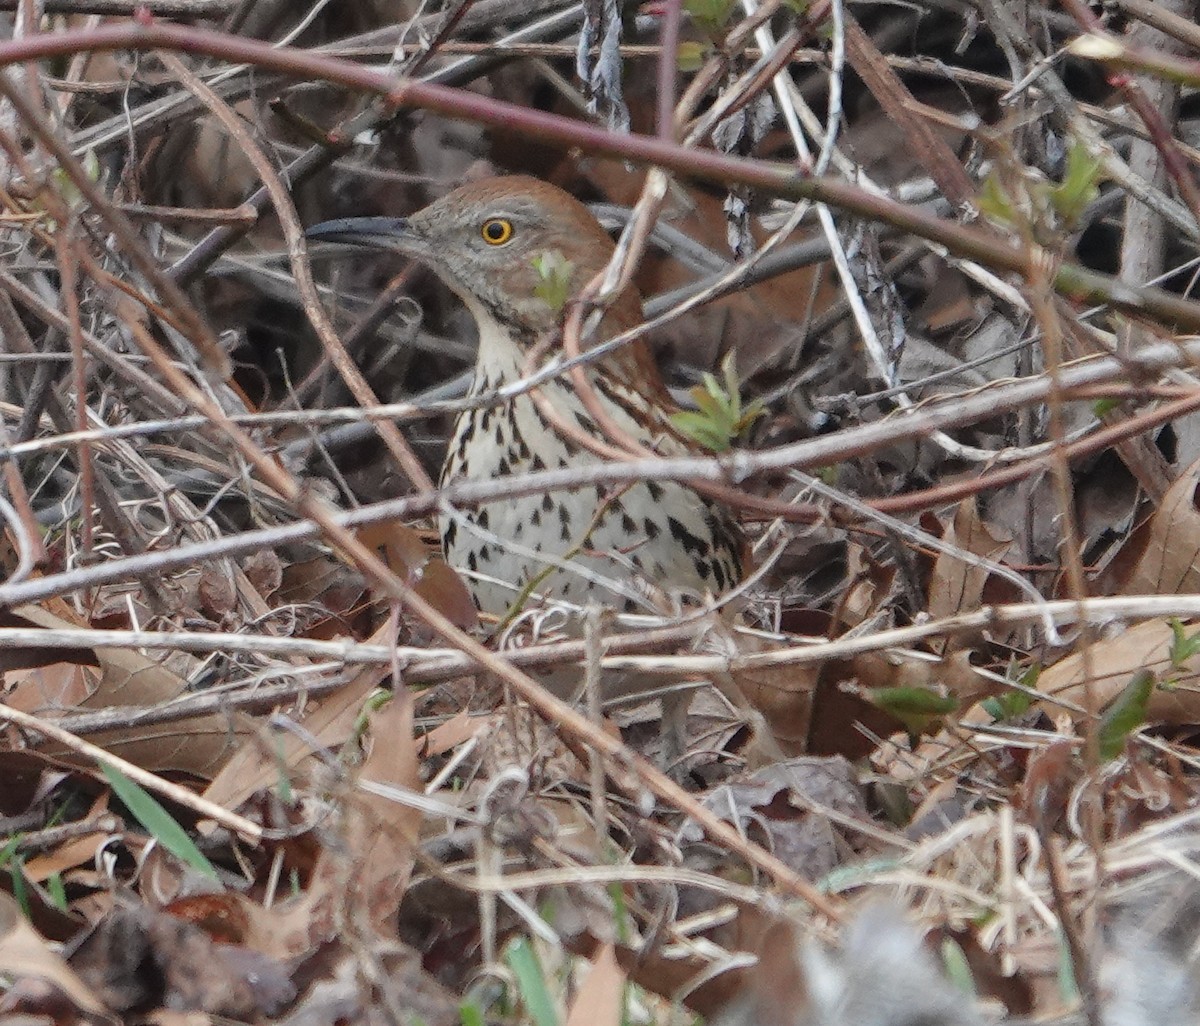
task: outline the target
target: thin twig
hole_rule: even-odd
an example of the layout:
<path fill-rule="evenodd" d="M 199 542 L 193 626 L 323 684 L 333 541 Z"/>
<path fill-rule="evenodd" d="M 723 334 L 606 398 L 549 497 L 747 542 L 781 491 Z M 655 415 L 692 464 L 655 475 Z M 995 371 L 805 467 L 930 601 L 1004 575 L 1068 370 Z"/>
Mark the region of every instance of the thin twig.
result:
<path fill-rule="evenodd" d="M 205 818 L 210 819 L 256 844 L 263 838 L 265 832 L 260 825 L 209 801 L 181 786 L 150 773 L 127 761 L 81 739 L 46 720 L 7 706 L 0 705 L 0 719 L 58 742 L 89 761 L 112 768 L 147 789 L 157 793 Z"/>
<path fill-rule="evenodd" d="M 86 50 L 171 49 L 251 64 L 302 77 L 324 79 L 374 93 L 396 107 L 414 106 L 528 136 L 550 145 L 578 146 L 590 153 L 656 165 L 689 177 L 723 184 L 740 183 L 782 198 L 823 202 L 919 236 L 961 257 L 1024 276 L 1037 275 L 1029 253 L 993 233 L 933 217 L 920 208 L 892 201 L 832 178 L 799 176 L 788 166 L 681 147 L 638 134 L 616 134 L 572 120 L 432 83 L 405 81 L 354 64 L 286 47 L 276 48 L 257 42 L 200 29 L 155 23 L 104 26 L 91 32 L 64 32 L 0 44 L 0 65 L 67 55 Z M 1065 261 L 1055 267 L 1051 279 L 1056 290 L 1079 302 L 1104 302 L 1135 317 L 1151 317 L 1187 330 L 1200 330 L 1200 305 L 1159 289 L 1128 287 L 1101 273 Z M 83 175 L 76 183 L 92 202 L 95 188 Z"/>

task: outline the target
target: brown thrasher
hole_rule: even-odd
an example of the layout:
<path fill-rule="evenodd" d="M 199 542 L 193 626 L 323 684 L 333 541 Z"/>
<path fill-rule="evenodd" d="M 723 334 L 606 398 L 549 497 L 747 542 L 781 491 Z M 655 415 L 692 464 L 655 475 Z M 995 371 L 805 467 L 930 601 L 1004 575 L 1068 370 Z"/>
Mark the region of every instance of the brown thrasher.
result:
<path fill-rule="evenodd" d="M 469 586 L 482 612 L 502 617 L 532 582 L 534 594 L 582 605 L 592 600 L 627 611 L 640 607 L 651 593 L 721 593 L 742 580 L 742 536 L 730 512 L 680 482 L 645 480 L 622 486 L 587 486 L 554 493 L 512 497 L 440 515 L 439 525 L 446 562 L 467 574 Z M 558 332 L 565 307 L 546 292 L 548 281 L 568 299 L 606 268 L 615 246 L 585 205 L 558 188 L 527 176 L 512 176 L 466 184 L 408 218 L 354 218 L 325 222 L 308 230 L 308 237 L 403 252 L 428 265 L 464 302 L 478 324 L 479 340 L 472 396 L 483 396 L 523 378 L 531 349 Z M 441 481 L 480 480 L 596 463 L 601 457 L 556 428 L 528 391 L 506 401 L 467 410 L 459 415 L 442 470 Z M 669 423 L 675 409 L 647 350 L 636 340 L 586 371 L 602 409 L 632 440 L 665 454 L 688 452 L 689 445 Z M 560 420 L 604 441 L 604 436 L 568 378 L 559 378 L 537 386 Z M 630 286 L 608 308 L 593 338 L 593 345 L 639 323 L 642 318 L 641 298 Z"/>

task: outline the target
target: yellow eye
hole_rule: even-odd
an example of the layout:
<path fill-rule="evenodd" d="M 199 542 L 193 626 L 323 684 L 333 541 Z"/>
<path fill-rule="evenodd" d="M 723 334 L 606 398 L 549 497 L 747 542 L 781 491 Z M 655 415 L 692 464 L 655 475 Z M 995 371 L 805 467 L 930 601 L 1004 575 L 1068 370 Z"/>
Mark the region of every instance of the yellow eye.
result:
<path fill-rule="evenodd" d="M 511 222 L 501 218 L 492 218 L 485 221 L 481 227 L 481 235 L 488 244 L 498 246 L 503 245 L 511 239 L 514 230 Z"/>

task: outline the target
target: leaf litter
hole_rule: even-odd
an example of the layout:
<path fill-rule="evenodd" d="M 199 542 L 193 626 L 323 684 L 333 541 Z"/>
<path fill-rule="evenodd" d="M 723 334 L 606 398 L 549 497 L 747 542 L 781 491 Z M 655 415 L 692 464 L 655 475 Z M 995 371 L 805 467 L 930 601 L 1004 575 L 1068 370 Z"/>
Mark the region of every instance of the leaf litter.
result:
<path fill-rule="evenodd" d="M 1138 348 L 1188 340 L 1183 312 L 1150 293 L 1117 311 L 1141 252 L 1182 270 L 1200 210 L 1187 179 L 1196 156 L 1164 90 L 1189 69 L 1139 79 L 1164 123 L 1078 48 L 1148 71 L 1143 27 L 1077 24 L 1067 7 L 1039 10 L 1045 38 L 937 9 L 689 2 L 674 5 L 538 4 L 515 14 L 491 5 L 261 5 L 225 21 L 231 5 L 196 3 L 190 17 L 264 46 L 257 60 L 227 59 L 215 102 L 154 56 L 77 42 L 61 64 L 7 54 L 28 89 L 5 97 L 5 267 L 0 269 L 0 444 L 4 456 L 0 712 L 0 1012 L 28 1022 L 688 1023 L 799 1026 L 990 1022 L 1191 1023 L 1200 1019 L 1196 966 L 1197 638 L 1195 412 L 1154 419 L 1194 390 L 1184 358 L 1164 371 L 1137 367 Z M 589 105 L 609 127 L 808 169 L 791 127 L 805 125 L 838 185 L 914 203 L 902 224 L 865 201 L 773 240 L 793 209 L 766 189 L 673 177 L 636 281 L 659 312 L 698 281 L 724 295 L 659 327 L 657 339 L 685 433 L 735 460 L 809 444 L 794 461 L 736 476 L 759 568 L 734 622 L 680 612 L 611 629 L 592 648 L 558 611 L 529 610 L 498 640 L 432 542 L 420 503 L 397 515 L 414 475 L 381 446 L 283 264 L 289 221 L 250 213 L 260 174 L 246 147 L 264 146 L 277 170 L 309 147 L 322 172 L 280 175 L 305 222 L 365 212 L 402 217 L 455 181 L 491 170 L 534 173 L 573 189 L 612 224 L 626 219 L 643 186 L 635 167 L 527 133 L 371 109 L 356 92 L 309 74 L 278 77 L 267 44 L 286 43 L 485 87 L 478 99 L 585 120 Z M 398 423 L 418 465 L 437 467 L 471 335 L 467 313 L 425 276 L 384 261 L 329 262 L 314 252 L 324 302 L 380 399 L 406 404 Z M 216 419 L 192 420 L 134 343 L 149 331 L 303 488 L 357 517 L 353 537 L 434 610 L 530 673 L 594 680 L 612 668 L 668 693 L 590 709 L 591 724 L 621 745 L 607 758 L 570 723 L 549 721 L 394 602 L 247 462 Z M 1068 288 L 1032 260 L 1014 277 L 1005 252 L 1021 246 L 1122 280 Z M 966 259 L 920 213 L 951 227 L 983 217 L 989 234 Z M 932 420 L 918 438 L 870 434 L 909 407 Z M 1072 361 L 1119 352 L 1118 376 L 1084 382 Z M 934 187 L 970 176 L 975 210 L 952 210 Z M 994 406 L 966 425 L 945 414 L 983 393 Z M 236 138 L 211 103 L 231 103 L 251 133 Z M 420 308 L 398 329 L 380 291 Z M 660 61 L 657 46 L 678 12 L 678 51 Z M 1112 220 L 1117 204 L 1152 210 L 1159 221 Z M 1059 79 L 1051 55 L 1072 44 L 1072 76 Z M 171 19 L 179 5 L 151 0 L 142 19 Z M 1195 39 L 1154 37 L 1165 61 Z M 1005 387 L 1054 379 L 1033 401 Z M 1132 433 L 1087 448 L 1096 433 L 1125 423 Z M 84 743 L 148 775 L 135 781 Z M 516 31 L 501 68 L 491 40 Z M 1017 86 L 1014 61 L 1043 72 Z M 839 271 L 842 251 L 871 265 Z"/>

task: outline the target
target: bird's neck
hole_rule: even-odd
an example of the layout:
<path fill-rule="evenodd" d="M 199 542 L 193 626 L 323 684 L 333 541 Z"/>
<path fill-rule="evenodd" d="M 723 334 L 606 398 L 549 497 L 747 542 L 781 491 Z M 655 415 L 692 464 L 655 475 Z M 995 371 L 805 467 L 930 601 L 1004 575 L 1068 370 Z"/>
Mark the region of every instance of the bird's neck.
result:
<path fill-rule="evenodd" d="M 497 319 L 487 307 L 471 294 L 459 293 L 476 322 L 479 338 L 475 370 L 474 393 L 492 390 L 522 379 L 532 370 L 527 366 L 529 353 L 539 340 L 538 331 Z M 650 394 L 662 392 L 662 386 L 652 359 L 641 342 L 635 342 L 600 364 L 609 372 L 614 371 L 632 387 Z M 607 312 L 590 339 L 593 346 L 641 321 L 641 304 L 637 294 L 630 290 Z"/>
<path fill-rule="evenodd" d="M 516 336 L 517 328 L 500 322 L 475 297 L 463 297 L 476 323 L 479 335 L 475 371 L 475 391 L 494 389 L 518 380 L 524 375 L 529 341 Z"/>

